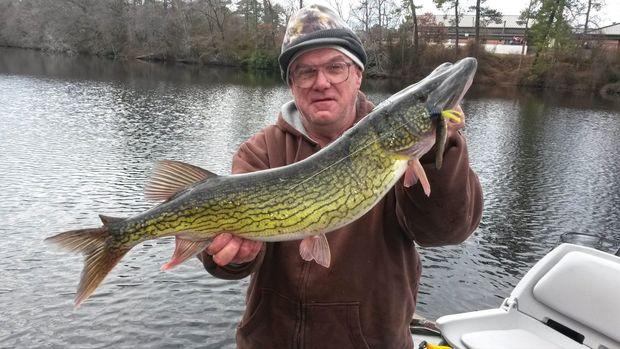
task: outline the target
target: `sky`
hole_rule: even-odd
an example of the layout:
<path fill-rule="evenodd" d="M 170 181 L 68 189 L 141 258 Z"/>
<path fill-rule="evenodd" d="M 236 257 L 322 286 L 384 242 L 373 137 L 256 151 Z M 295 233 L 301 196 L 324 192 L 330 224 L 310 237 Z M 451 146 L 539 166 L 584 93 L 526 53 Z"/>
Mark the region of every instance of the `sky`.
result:
<path fill-rule="evenodd" d="M 620 0 L 604 0 L 604 4 L 600 11 L 597 11 L 596 15 L 600 18 L 599 26 L 604 26 L 620 22 Z M 487 0 L 486 5 L 490 7 L 498 10 L 505 15 L 517 15 L 529 5 L 530 0 Z M 416 4 L 423 6 L 423 12 L 440 13 L 441 11 L 436 9 L 432 0 L 417 0 Z"/>
<path fill-rule="evenodd" d="M 602 0 L 604 4 L 600 11 L 592 14 L 599 17 L 598 25 L 601 27 L 620 22 L 620 0 Z M 487 0 L 486 5 L 499 11 L 506 15 L 519 15 L 521 11 L 529 5 L 530 0 Z M 433 4 L 433 0 L 415 0 L 416 5 L 422 6 L 420 13 L 430 12 L 436 14 L 444 13 L 444 11 L 438 10 Z M 325 0 L 304 0 L 304 4 L 319 3 L 329 4 L 329 1 Z M 469 2 L 474 4 L 474 0 L 462 0 L 466 7 L 470 6 Z M 349 0 L 350 3 L 354 3 L 356 0 Z"/>

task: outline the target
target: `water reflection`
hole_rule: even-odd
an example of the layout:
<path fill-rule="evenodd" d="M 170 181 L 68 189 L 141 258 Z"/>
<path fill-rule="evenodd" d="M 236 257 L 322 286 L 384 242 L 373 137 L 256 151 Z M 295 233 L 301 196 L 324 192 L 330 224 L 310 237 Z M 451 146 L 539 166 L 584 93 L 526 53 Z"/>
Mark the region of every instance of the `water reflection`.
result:
<path fill-rule="evenodd" d="M 73 56 L 57 55 L 38 51 L 0 48 L 0 74 L 40 77 L 50 79 L 58 78 L 64 80 L 86 80 L 112 82 L 121 82 L 131 89 L 156 89 L 162 92 L 169 88 L 181 88 L 185 86 L 198 85 L 202 86 L 211 84 L 218 85 L 222 83 L 239 84 L 251 87 L 262 86 L 271 87 L 280 85 L 279 79 L 272 73 L 249 73 L 235 68 L 217 67 L 177 64 L 163 64 L 132 60 L 120 62 L 113 62 L 104 58 L 77 55 Z"/>
<path fill-rule="evenodd" d="M 463 105 L 468 115 L 466 133 L 469 141 L 470 159 L 482 182 L 485 196 L 485 209 L 480 227 L 474 235 L 461 246 L 422 250 L 425 272 L 421 289 L 419 311 L 433 317 L 444 313 L 437 306 L 465 311 L 497 306 L 509 293 L 524 273 L 543 255 L 559 243 L 561 233 L 570 232 L 594 233 L 606 237 L 618 246 L 620 239 L 619 199 L 617 186 L 620 182 L 614 175 L 620 168 L 614 145 L 619 130 L 617 123 L 619 113 L 605 107 L 599 110 L 558 106 L 540 99 L 469 99 Z"/>
<path fill-rule="evenodd" d="M 275 114 L 290 95 L 277 76 L 252 78 L 237 70 L 155 65 L 141 62 L 117 63 L 94 58 L 49 56 L 30 51 L 6 50 L 0 51 L 0 149 L 0 183 L 1 253 L 3 264 L 0 283 L 1 320 L 0 343 L 9 347 L 183 347 L 234 348 L 234 329 L 241 314 L 247 280 L 238 282 L 213 279 L 194 260 L 167 274 L 158 270 L 174 249 L 170 240 L 148 242 L 131 251 L 84 307 L 74 312 L 72 300 L 81 266 L 81 257 L 50 249 L 41 242 L 44 237 L 67 229 L 99 225 L 97 213 L 126 217 L 152 206 L 142 198 L 142 189 L 156 160 L 167 158 L 182 160 L 225 174 L 229 172 L 231 157 L 239 144 L 275 118 Z M 586 105 L 582 102 L 516 94 L 489 97 L 489 93 L 473 91 L 462 105 L 467 113 L 467 135 L 472 165 L 479 175 L 485 193 L 485 210 L 479 230 L 461 246 L 420 249 L 425 267 L 419 299 L 419 311 L 432 318 L 444 314 L 498 306 L 529 267 L 556 244 L 564 232 L 592 232 L 620 242 L 620 154 L 616 151 L 620 112 L 611 104 Z M 378 103 L 392 93 L 366 85 L 370 99 Z"/>

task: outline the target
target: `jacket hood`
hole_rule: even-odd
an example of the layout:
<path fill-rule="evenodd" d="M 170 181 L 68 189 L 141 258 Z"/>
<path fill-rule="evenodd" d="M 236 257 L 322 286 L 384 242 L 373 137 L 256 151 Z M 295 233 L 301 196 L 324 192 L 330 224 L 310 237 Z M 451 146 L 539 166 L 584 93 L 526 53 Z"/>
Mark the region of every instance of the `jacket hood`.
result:
<path fill-rule="evenodd" d="M 301 115 L 293 99 L 283 105 L 282 106 L 275 125 L 283 131 L 299 137 L 302 137 L 312 144 L 319 144 L 309 136 L 302 122 Z M 368 100 L 364 93 L 360 91 L 357 96 L 356 103 L 356 115 L 354 125 L 366 115 L 370 113 L 374 107 L 374 104 Z"/>

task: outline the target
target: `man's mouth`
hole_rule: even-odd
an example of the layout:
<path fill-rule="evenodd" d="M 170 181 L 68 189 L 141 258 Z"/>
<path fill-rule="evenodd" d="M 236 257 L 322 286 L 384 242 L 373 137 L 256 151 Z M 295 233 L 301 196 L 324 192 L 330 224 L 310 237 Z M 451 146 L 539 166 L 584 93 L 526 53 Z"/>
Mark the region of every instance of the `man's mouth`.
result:
<path fill-rule="evenodd" d="M 326 97 L 321 97 L 323 98 L 318 98 L 312 99 L 312 103 L 317 103 L 333 101 L 335 100 L 334 98 Z"/>

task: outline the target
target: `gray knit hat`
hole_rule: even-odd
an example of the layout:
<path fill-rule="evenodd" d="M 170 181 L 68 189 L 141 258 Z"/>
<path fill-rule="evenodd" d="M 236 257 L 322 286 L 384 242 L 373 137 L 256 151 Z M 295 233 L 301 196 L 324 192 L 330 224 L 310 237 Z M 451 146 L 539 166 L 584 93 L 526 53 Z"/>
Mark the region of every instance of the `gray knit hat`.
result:
<path fill-rule="evenodd" d="M 367 61 L 367 57 L 360 39 L 340 17 L 333 9 L 322 5 L 315 4 L 302 8 L 290 18 L 283 41 L 279 58 L 279 62 L 282 78 L 287 81 L 289 67 L 292 62 L 299 54 L 308 50 L 323 47 L 335 47 L 350 57 L 362 70 Z"/>

